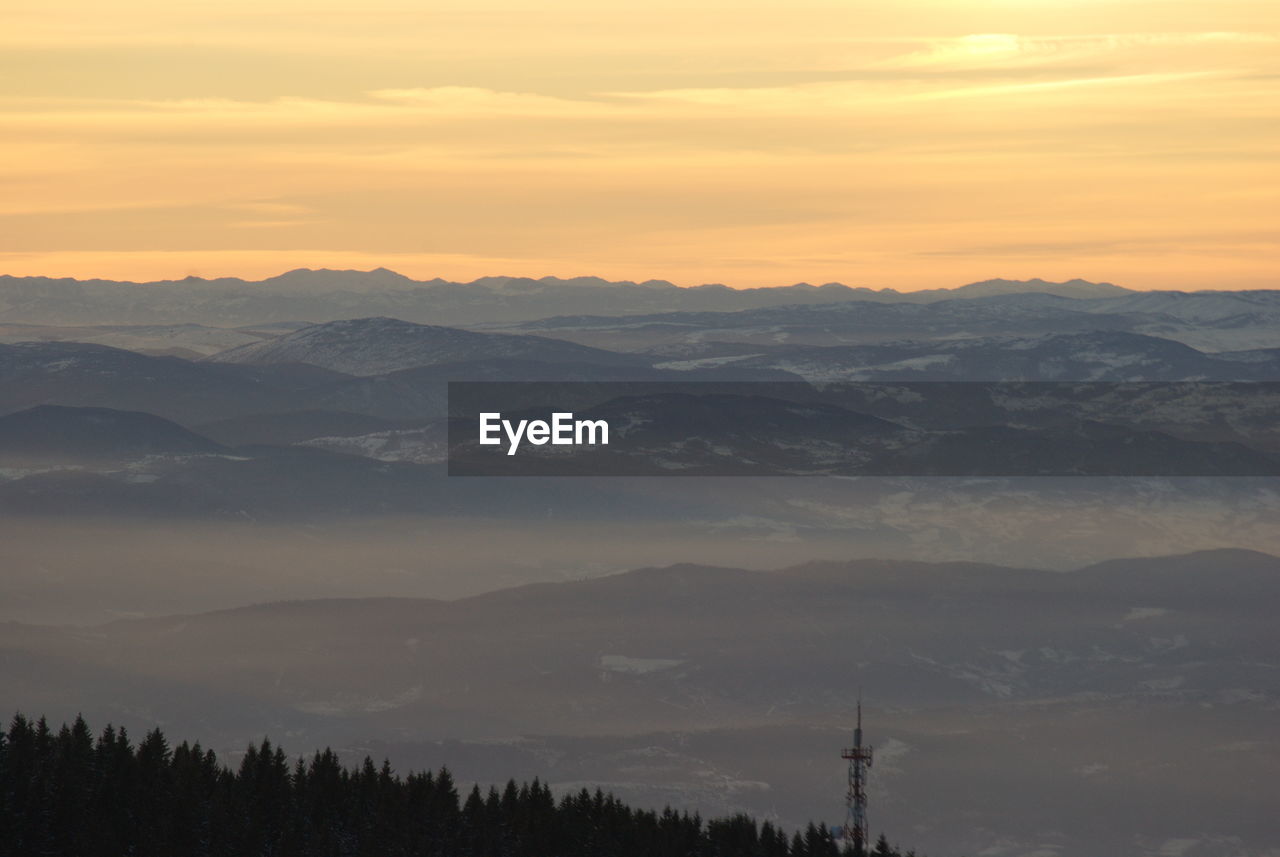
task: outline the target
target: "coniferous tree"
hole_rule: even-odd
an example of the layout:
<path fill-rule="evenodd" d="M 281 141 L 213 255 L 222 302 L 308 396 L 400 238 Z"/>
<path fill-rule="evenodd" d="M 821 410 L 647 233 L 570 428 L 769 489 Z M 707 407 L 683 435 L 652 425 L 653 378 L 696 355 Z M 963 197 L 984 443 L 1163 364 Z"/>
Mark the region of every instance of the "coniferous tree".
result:
<path fill-rule="evenodd" d="M 538 779 L 519 785 L 512 779 L 503 789 L 472 787 L 463 801 L 448 768 L 399 776 L 385 759 L 379 767 L 370 758 L 349 771 L 329 748 L 292 762 L 268 739 L 248 747 L 234 770 L 220 763 L 212 751 L 184 742 L 172 747 L 160 729 L 152 729 L 135 748 L 125 730 L 107 726 L 95 741 L 82 717 L 54 732 L 44 719 L 33 722 L 19 713 L 0 734 L 0 856 L 16 857 L 426 857 L 834 857 L 840 852 L 828 828 L 812 824 L 791 838 L 778 826 L 740 814 L 704 823 L 701 817 L 667 808 L 660 812 L 632 809 L 605 791 L 582 789 L 556 800 L 549 785 Z M 882 835 L 874 857 L 899 857 Z"/>

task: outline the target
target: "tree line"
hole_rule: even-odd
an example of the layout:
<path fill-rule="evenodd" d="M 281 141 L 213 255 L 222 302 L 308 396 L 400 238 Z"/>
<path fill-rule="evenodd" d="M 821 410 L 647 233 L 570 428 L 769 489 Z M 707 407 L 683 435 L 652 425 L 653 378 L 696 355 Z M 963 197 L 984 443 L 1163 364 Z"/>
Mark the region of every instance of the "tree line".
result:
<path fill-rule="evenodd" d="M 541 781 L 471 790 L 463 797 L 447 768 L 398 776 L 385 760 L 380 767 L 366 756 L 362 765 L 348 769 L 329 748 L 293 761 L 267 739 L 250 746 L 235 769 L 220 762 L 213 751 L 184 741 L 173 748 L 158 727 L 134 745 L 125 729 L 108 726 L 95 738 L 82 717 L 54 732 L 44 718 L 33 721 L 18 713 L 0 737 L 0 855 L 55 857 L 452 857 L 845 857 L 853 852 L 814 823 L 789 835 L 778 826 L 742 814 L 706 821 L 687 812 L 634 809 L 602 790 L 583 790 L 556 798 Z M 873 857 L 903 857 L 882 838 L 870 852 Z"/>

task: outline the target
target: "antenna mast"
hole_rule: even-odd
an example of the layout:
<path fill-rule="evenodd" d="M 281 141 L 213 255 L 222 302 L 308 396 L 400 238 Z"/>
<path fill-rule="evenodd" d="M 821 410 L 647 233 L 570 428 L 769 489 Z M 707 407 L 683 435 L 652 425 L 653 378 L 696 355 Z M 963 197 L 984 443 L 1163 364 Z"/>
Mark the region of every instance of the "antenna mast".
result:
<path fill-rule="evenodd" d="M 852 844 L 854 856 L 861 857 L 867 853 L 868 833 L 866 814 L 867 797 L 865 790 L 867 771 L 872 766 L 872 747 L 862 745 L 861 693 L 859 694 L 856 727 L 854 731 L 853 747 L 842 750 L 841 758 L 848 761 L 848 789 L 846 799 L 847 812 L 844 830 L 844 840 Z"/>

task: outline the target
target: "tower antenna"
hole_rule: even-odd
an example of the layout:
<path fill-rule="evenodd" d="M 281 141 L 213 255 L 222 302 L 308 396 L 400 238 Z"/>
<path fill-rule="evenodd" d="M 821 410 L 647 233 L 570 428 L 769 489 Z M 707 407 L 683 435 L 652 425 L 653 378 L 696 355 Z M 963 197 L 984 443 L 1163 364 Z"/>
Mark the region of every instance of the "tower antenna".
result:
<path fill-rule="evenodd" d="M 848 786 L 846 798 L 847 809 L 844 830 L 844 841 L 851 843 L 855 857 L 862 857 L 867 853 L 868 833 L 866 814 L 867 798 L 865 788 L 868 770 L 872 764 L 872 747 L 862 745 L 861 689 L 859 690 L 856 725 L 853 737 L 853 747 L 842 750 L 841 758 L 848 761 Z"/>

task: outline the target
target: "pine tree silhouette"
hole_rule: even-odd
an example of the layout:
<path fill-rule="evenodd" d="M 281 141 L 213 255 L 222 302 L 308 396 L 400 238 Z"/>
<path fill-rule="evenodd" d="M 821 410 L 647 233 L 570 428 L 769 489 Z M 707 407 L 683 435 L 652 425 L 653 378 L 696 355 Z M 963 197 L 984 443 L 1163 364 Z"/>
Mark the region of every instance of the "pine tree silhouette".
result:
<path fill-rule="evenodd" d="M 43 718 L 34 723 L 19 713 L 0 735 L 0 854 L 4 857 L 456 857 L 835 857 L 841 852 L 827 827 L 812 824 L 790 837 L 778 826 L 741 814 L 709 821 L 668 807 L 661 812 L 634 809 L 601 790 L 583 790 L 556 799 L 550 787 L 538 779 L 522 785 L 510 780 L 503 789 L 471 787 L 463 800 L 448 768 L 399 776 L 385 760 L 378 766 L 370 758 L 348 770 L 329 748 L 293 762 L 267 738 L 248 747 L 234 770 L 219 761 L 212 751 L 184 742 L 172 747 L 160 729 L 152 729 L 135 748 L 125 730 L 107 726 L 95 740 L 82 717 L 54 733 Z M 877 857 L 900 857 L 882 835 L 873 853 Z"/>

